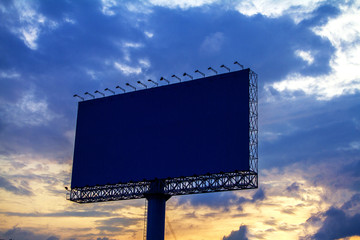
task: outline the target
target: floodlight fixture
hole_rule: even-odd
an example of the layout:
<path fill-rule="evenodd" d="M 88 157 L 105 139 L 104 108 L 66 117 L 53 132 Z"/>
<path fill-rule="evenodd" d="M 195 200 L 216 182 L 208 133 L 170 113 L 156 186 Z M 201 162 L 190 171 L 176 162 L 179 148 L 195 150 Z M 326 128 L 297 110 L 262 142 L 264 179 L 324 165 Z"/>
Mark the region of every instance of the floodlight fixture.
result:
<path fill-rule="evenodd" d="M 219 66 L 222 68 L 223 68 L 227 69 L 230 73 L 230 68 L 229 68 L 223 64 L 224 65 Z"/>
<path fill-rule="evenodd" d="M 191 78 L 193 81 L 193 77 L 185 72 L 183 75 L 183 76 L 187 76 Z"/>
<path fill-rule="evenodd" d="M 158 86 L 158 83 L 150 79 L 147 80 L 150 82 L 151 82 L 157 86 Z"/>
<path fill-rule="evenodd" d="M 76 94 L 74 94 L 73 97 L 77 97 L 80 98 L 83 102 L 85 99 L 84 98 Z"/>
<path fill-rule="evenodd" d="M 119 86 L 117 86 L 115 87 L 121 90 L 125 93 L 127 91 L 125 89 Z"/>
<path fill-rule="evenodd" d="M 218 72 L 214 69 L 211 67 L 209 67 L 208 70 L 210 70 L 214 72 L 216 73 L 214 74 L 218 74 Z"/>
<path fill-rule="evenodd" d="M 237 61 L 235 61 L 234 64 L 236 64 L 240 66 L 242 70 L 243 68 L 244 70 L 244 66 Z"/>
<path fill-rule="evenodd" d="M 115 94 L 116 93 L 112 90 L 108 88 L 105 88 L 104 91 L 111 91 L 109 92 L 113 93 L 114 96 Z"/>
<path fill-rule="evenodd" d="M 140 81 L 137 81 L 137 83 L 145 87 L 146 89 L 147 87 L 147 85 L 146 85 Z"/>
<path fill-rule="evenodd" d="M 166 79 L 163 77 L 162 78 L 161 76 L 160 81 L 164 80 L 165 81 L 169 84 L 170 84 L 170 81 Z"/>
<path fill-rule="evenodd" d="M 135 87 L 129 83 L 126 83 L 126 85 L 132 88 L 136 91 L 136 87 Z"/>
<path fill-rule="evenodd" d="M 94 98 L 96 97 L 92 94 L 88 92 L 86 92 L 83 94 L 91 96 L 93 98 Z"/>
<path fill-rule="evenodd" d="M 175 78 L 177 78 L 181 83 L 181 80 L 178 76 L 174 75 L 171 76 Z"/>
<path fill-rule="evenodd" d="M 205 74 L 202 72 L 198 70 L 195 70 L 195 73 L 199 73 L 200 74 L 204 77 L 205 77 Z"/>
<path fill-rule="evenodd" d="M 102 95 L 104 98 L 105 96 L 105 94 L 97 90 L 93 93 L 98 93 Z"/>

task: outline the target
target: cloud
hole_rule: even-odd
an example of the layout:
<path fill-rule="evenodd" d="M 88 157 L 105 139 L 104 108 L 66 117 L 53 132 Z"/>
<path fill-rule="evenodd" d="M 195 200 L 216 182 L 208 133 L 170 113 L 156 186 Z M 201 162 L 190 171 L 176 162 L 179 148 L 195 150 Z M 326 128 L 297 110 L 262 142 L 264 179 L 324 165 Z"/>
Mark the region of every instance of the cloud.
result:
<path fill-rule="evenodd" d="M 229 234 L 231 235 L 225 236 L 224 235 L 223 240 L 248 240 L 247 234 L 248 236 L 248 230 L 246 225 L 241 225 L 237 231 L 233 231 Z"/>
<path fill-rule="evenodd" d="M 261 201 L 262 201 L 266 198 L 264 189 L 263 188 L 259 188 L 255 193 L 252 198 L 252 202 Z"/>
<path fill-rule="evenodd" d="M 357 71 L 357 10 L 340 6 L 326 6 L 324 2 L 312 1 L 280 1 L 276 4 L 272 1 L 181 1 L 123 2 L 109 1 L 29 2 L 35 14 L 29 17 L 34 23 L 17 20 L 18 12 L 12 1 L 3 2 L 0 19 L 0 46 L 3 56 L 0 60 L 1 96 L 0 136 L 1 156 L 14 156 L 1 162 L 2 190 L 10 199 L 12 190 L 29 189 L 23 180 L 28 180 L 30 186 L 37 186 L 36 197 L 54 197 L 54 192 L 63 190 L 63 182 L 69 182 L 74 136 L 68 133 L 74 133 L 77 101 L 72 98 L 72 94 L 123 86 L 128 81 L 157 79 L 198 69 L 208 75 L 207 67 L 211 66 L 218 70 L 220 65 L 224 64 L 235 70 L 240 68 L 232 64 L 235 59 L 259 73 L 260 120 L 259 143 L 260 168 L 262 172 L 259 190 L 176 197 L 180 200 L 174 208 L 174 226 L 178 224 L 184 234 L 193 230 L 195 235 L 207 232 L 204 226 L 217 227 L 217 238 L 231 237 L 231 230 L 247 238 L 246 230 L 268 239 L 294 239 L 290 236 L 302 234 L 302 225 L 311 214 L 324 209 L 335 202 L 339 204 L 349 195 L 348 191 L 359 191 L 359 105 L 358 95 L 342 91 L 341 83 L 327 85 L 327 81 L 349 79 L 348 89 L 355 89 L 352 80 Z M 46 212 L 35 213 L 32 209 L 44 209 L 37 201 L 25 201 L 23 206 L 30 210 L 19 214 L 15 208 L 4 213 L 8 225 L 18 220 L 31 227 L 31 218 L 39 217 L 38 226 L 48 219 L 60 235 L 68 234 L 62 228 L 73 223 L 68 218 L 91 227 L 96 219 L 94 230 L 75 229 L 78 238 L 95 239 L 100 235 L 80 235 L 86 231 L 108 231 L 99 236 L 117 239 L 136 238 L 123 234 L 128 228 L 135 229 L 142 224 L 115 217 L 115 212 L 119 210 L 115 205 L 97 204 L 96 210 L 86 209 L 84 204 L 62 211 L 49 206 Z M 349 219 L 359 213 L 356 197 L 341 209 Z M 54 172 L 52 167 L 46 168 L 55 157 L 65 164 L 68 170 Z M 282 88 L 275 84 L 296 75 L 300 78 Z M 128 205 L 136 212 L 144 205 L 132 200 Z M 249 221 L 246 226 L 238 228 L 239 222 L 245 215 Z M 34 156 L 41 158 L 42 168 L 34 166 Z M 350 61 L 353 67 L 334 70 L 337 65 L 345 66 Z M 339 85 L 340 95 L 328 94 Z M 339 147 L 353 147 L 351 151 L 339 150 Z M 218 218 L 212 223 L 202 216 Z M 55 234 L 35 238 L 45 240 Z M 269 86 L 269 92 L 264 91 L 263 85 Z M 314 100 L 328 97 L 326 102 Z M 271 96 L 273 100 L 266 102 L 266 96 Z M 24 29 L 24 33 L 10 31 Z M 33 88 L 33 92 L 19 91 Z M 30 178 L 40 184 L 33 185 Z M 291 222 L 298 223 L 296 230 Z M 12 166 L 4 168 L 3 162 Z M 182 216 L 192 216 L 189 221 Z M 319 225 L 325 217 L 319 217 Z M 254 4 L 247 7 L 240 4 Z M 340 34 L 343 28 L 346 34 Z"/>
<path fill-rule="evenodd" d="M 348 146 L 344 147 L 339 147 L 338 150 L 349 151 L 360 150 L 360 141 L 353 141 L 349 143 Z"/>
<path fill-rule="evenodd" d="M 106 217 L 113 216 L 113 214 L 109 212 L 101 211 L 92 211 L 86 210 L 88 211 L 65 211 L 59 212 L 47 213 L 35 212 L 31 213 L 11 212 L 0 212 L 1 214 L 5 214 L 9 216 L 28 217 L 77 217 Z"/>
<path fill-rule="evenodd" d="M 52 236 L 47 239 L 48 240 L 60 240 L 58 237 Z"/>
<path fill-rule="evenodd" d="M 12 70 L 8 71 L 1 71 L 0 74 L 0 78 L 7 79 L 19 78 L 21 76 L 18 72 L 14 71 L 10 71 Z"/>
<path fill-rule="evenodd" d="M 115 15 L 115 11 L 112 9 L 117 6 L 117 2 L 114 0 L 101 0 L 102 6 L 102 13 L 106 15 L 111 16 Z"/>
<path fill-rule="evenodd" d="M 3 238 L 9 239 L 30 240 L 59 240 L 59 238 L 58 237 L 49 235 L 36 233 L 29 230 L 23 230 L 22 228 L 16 227 L 11 228 L 13 229 L 8 230 L 5 232 L 0 232 L 0 236 Z"/>
<path fill-rule="evenodd" d="M 210 35 L 205 38 L 200 47 L 200 51 L 207 53 L 207 54 L 216 53 L 220 51 L 221 51 L 222 47 L 225 37 L 223 33 L 221 32 L 217 32 Z"/>
<path fill-rule="evenodd" d="M 15 1 L 10 5 L 5 7 L 2 4 L 3 12 L 5 16 L 15 13 L 9 20 L 5 20 L 3 23 L 9 30 L 23 41 L 27 47 L 33 50 L 37 50 L 38 46 L 37 41 L 41 33 L 56 28 L 58 24 L 54 21 L 47 18 L 42 14 L 37 11 L 37 7 L 34 2 L 24 1 Z"/>
<path fill-rule="evenodd" d="M 217 0 L 179 0 L 175 1 L 167 0 L 149 0 L 150 3 L 156 6 L 166 7 L 171 8 L 177 8 L 186 9 L 190 8 L 199 7 L 207 4 L 211 4 L 215 2 L 217 2 Z"/>
<path fill-rule="evenodd" d="M 129 226 L 135 225 L 139 222 L 143 220 L 144 219 L 125 218 L 121 218 L 117 217 L 115 218 L 111 218 L 103 220 L 96 220 L 96 224 L 100 225 L 95 228 L 99 229 L 100 231 L 115 232 L 119 232 L 128 229 Z"/>
<path fill-rule="evenodd" d="M 14 124 L 20 127 L 27 126 L 25 125 L 32 126 L 38 126 L 47 124 L 56 117 L 56 114 L 49 110 L 47 101 L 43 99 L 38 99 L 33 92 L 29 92 L 24 94 L 22 98 L 15 104 L 6 104 L 3 106 L 5 113 L 6 119 L 9 123 Z"/>
<path fill-rule="evenodd" d="M 119 70 L 124 74 L 127 75 L 136 74 L 140 74 L 142 71 L 141 67 L 134 67 L 124 64 L 118 62 L 114 62 L 114 67 Z"/>
<path fill-rule="evenodd" d="M 307 62 L 308 65 L 312 64 L 314 62 L 314 58 L 311 54 L 311 52 L 307 51 L 300 50 L 296 50 L 295 53 L 295 55 L 299 57 L 306 62 Z"/>
<path fill-rule="evenodd" d="M 358 235 L 360 235 L 360 231 L 359 227 L 360 223 L 360 214 L 358 213 L 352 216 L 348 216 L 343 210 L 332 207 L 327 211 L 324 214 L 325 219 L 321 228 L 317 232 L 317 233 L 312 236 L 312 239 L 319 240 L 332 239 L 336 239 L 348 237 Z"/>
<path fill-rule="evenodd" d="M 114 225 L 126 227 L 136 224 L 137 222 L 141 220 L 142 219 L 134 219 L 122 218 L 119 217 L 115 218 L 111 218 L 103 220 L 100 220 L 96 222 L 98 223 L 109 226 L 114 226 Z"/>
<path fill-rule="evenodd" d="M 5 177 L 0 176 L 0 188 L 2 188 L 8 191 L 14 193 L 12 194 L 20 195 L 29 196 L 33 195 L 33 193 L 27 189 L 22 187 L 17 187 L 11 183 L 11 182 L 4 178 Z"/>
<path fill-rule="evenodd" d="M 358 193 L 357 193 L 353 195 L 349 201 L 345 202 L 341 208 L 341 210 L 343 210 L 347 212 L 348 213 L 355 213 L 355 214 L 360 212 L 360 194 Z"/>
<path fill-rule="evenodd" d="M 252 197 L 252 198 L 239 197 L 237 200 L 237 208 L 239 211 L 243 211 L 243 205 L 246 203 L 257 203 L 257 204 L 266 199 L 264 188 L 260 188 L 256 190 Z"/>
<path fill-rule="evenodd" d="M 231 192 L 226 192 L 217 194 L 213 193 L 207 194 L 202 194 L 192 195 L 186 198 L 180 198 L 178 203 L 181 205 L 184 204 L 188 203 L 194 206 L 206 206 L 212 208 L 218 209 L 220 208 L 225 210 L 223 211 L 226 211 L 230 205 L 234 204 L 237 201 L 238 197 L 234 194 Z"/>
<path fill-rule="evenodd" d="M 314 96 L 319 100 L 329 100 L 343 95 L 354 94 L 360 92 L 360 72 L 358 71 L 360 63 L 356 60 L 360 58 L 360 24 L 355 20 L 360 13 L 360 3 L 356 2 L 349 6 L 340 6 L 341 12 L 335 17 L 328 20 L 326 24 L 317 26 L 312 29 L 316 34 L 331 42 L 332 46 L 336 49 L 335 53 L 330 62 L 331 71 L 326 74 L 321 74 L 317 76 L 309 76 L 297 72 L 289 74 L 284 80 L 265 86 L 268 90 L 270 86 L 281 93 L 286 92 L 295 93 L 301 91 L 308 95 Z M 297 54 L 309 63 L 316 64 L 316 58 L 314 59 L 301 52 Z"/>
<path fill-rule="evenodd" d="M 154 35 L 154 33 L 147 31 L 144 32 L 144 33 L 148 38 L 152 38 Z"/>
<path fill-rule="evenodd" d="M 287 15 L 293 18 L 293 20 L 297 23 L 304 19 L 306 19 L 314 9 L 315 9 L 323 2 L 320 0 L 301 0 L 289 1 L 283 0 L 279 1 L 275 0 L 266 1 L 262 0 L 244 0 L 246 1 L 241 1 L 236 5 L 236 9 L 241 13 L 248 16 L 252 16 L 257 14 L 261 14 L 268 17 L 273 18 L 277 18 L 282 16 Z"/>
<path fill-rule="evenodd" d="M 354 98 L 349 96 L 344 96 L 324 102 L 314 100 L 314 98 L 303 96 L 299 96 L 295 99 L 288 99 L 285 101 L 275 98 L 272 102 L 267 103 L 263 101 L 259 108 L 262 112 L 259 121 L 262 131 L 259 132 L 261 155 L 267 159 L 261 163 L 263 167 L 268 168 L 272 166 L 283 166 L 296 162 L 306 161 L 327 162 L 333 162 L 337 164 L 344 163 L 345 159 L 355 161 L 358 151 L 357 146 L 359 130 L 353 120 L 358 118 L 359 112 L 355 110 L 358 108 L 358 98 Z M 342 129 L 342 131 L 334 132 L 333 129 Z M 275 136 L 271 136 L 269 132 L 274 133 Z M 277 155 L 281 151 L 281 156 Z M 293 152 L 297 152 L 296 156 Z M 275 145 L 277 150 L 274 150 Z"/>

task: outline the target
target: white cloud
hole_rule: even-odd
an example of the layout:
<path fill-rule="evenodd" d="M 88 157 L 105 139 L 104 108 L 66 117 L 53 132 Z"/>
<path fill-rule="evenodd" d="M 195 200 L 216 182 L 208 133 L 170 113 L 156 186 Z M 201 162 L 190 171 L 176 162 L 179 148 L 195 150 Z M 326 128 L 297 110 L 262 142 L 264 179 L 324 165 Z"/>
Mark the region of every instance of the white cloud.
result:
<path fill-rule="evenodd" d="M 98 79 L 97 78 L 97 74 L 94 70 L 88 69 L 86 70 L 86 74 L 90 76 L 92 80 Z"/>
<path fill-rule="evenodd" d="M 314 61 L 314 60 L 313 56 L 312 56 L 310 51 L 296 50 L 294 54 L 303 60 L 309 64 L 307 65 L 311 65 Z"/>
<path fill-rule="evenodd" d="M 279 132 L 264 131 L 262 134 L 263 140 L 266 141 L 272 142 L 278 140 L 283 134 Z"/>
<path fill-rule="evenodd" d="M 13 104 L 6 103 L 4 104 L 5 112 L 5 119 L 10 123 L 12 123 L 18 126 L 36 126 L 45 125 L 57 116 L 56 114 L 49 110 L 46 100 L 42 99 L 37 99 L 33 92 L 27 92 L 17 103 Z"/>
<path fill-rule="evenodd" d="M 130 42 L 124 42 L 123 45 L 123 47 L 128 48 L 139 48 L 143 47 L 143 44 L 142 43 Z"/>
<path fill-rule="evenodd" d="M 155 35 L 151 32 L 145 31 L 144 34 L 149 38 L 151 38 Z"/>
<path fill-rule="evenodd" d="M 77 22 L 73 19 L 68 17 L 65 17 L 64 20 L 64 22 L 72 24 L 75 24 Z"/>
<path fill-rule="evenodd" d="M 114 62 L 114 67 L 119 70 L 124 74 L 127 75 L 136 74 L 140 74 L 142 71 L 141 67 L 134 67 L 124 64 L 118 62 Z"/>
<path fill-rule="evenodd" d="M 147 59 L 139 59 L 139 61 L 138 61 L 140 65 L 144 67 L 145 68 L 149 68 L 151 65 L 150 61 Z"/>
<path fill-rule="evenodd" d="M 353 43 L 360 40 L 360 22 L 358 21 L 360 12 L 360 2 L 356 2 L 351 5 L 342 5 L 340 8 L 342 13 L 337 17 L 329 20 L 329 21 L 326 25 L 314 28 L 314 32 L 323 37 L 324 38 L 329 39 L 332 44 L 337 48 L 346 48 L 351 47 Z"/>
<path fill-rule="evenodd" d="M 11 79 L 20 77 L 20 74 L 18 72 L 12 71 L 1 71 L 0 74 L 0 78 L 4 78 Z"/>
<path fill-rule="evenodd" d="M 35 4 L 33 1 L 14 1 L 13 7 L 6 9 L 2 8 L 1 11 L 6 15 L 8 15 L 7 21 L 3 24 L 9 28 L 12 33 L 16 35 L 24 42 L 26 46 L 35 51 L 38 48 L 37 41 L 42 31 L 46 29 L 54 29 L 59 25 L 53 21 L 48 19 L 42 14 L 37 12 Z"/>
<path fill-rule="evenodd" d="M 175 0 L 177 1 L 169 0 L 150 0 L 149 2 L 154 5 L 159 6 L 171 8 L 179 8 L 186 9 L 194 7 L 198 7 L 202 6 L 206 4 L 210 4 L 219 1 L 217 0 Z"/>
<path fill-rule="evenodd" d="M 201 51 L 211 53 L 218 52 L 221 50 L 225 37 L 223 33 L 221 32 L 217 32 L 215 33 L 210 35 L 205 38 L 200 47 L 200 49 Z"/>
<path fill-rule="evenodd" d="M 101 0 L 102 4 L 102 8 L 101 10 L 104 15 L 112 16 L 116 14 L 115 13 L 113 9 L 113 8 L 117 6 L 117 1 L 115 0 Z"/>
<path fill-rule="evenodd" d="M 145 69 L 148 69 L 151 65 L 150 61 L 149 60 L 145 58 L 142 58 L 138 60 L 138 65 L 136 66 L 130 66 L 130 65 L 114 61 L 114 67 L 118 70 L 120 70 L 123 74 L 128 75 L 136 74 L 137 75 L 143 73 L 144 68 Z"/>
<path fill-rule="evenodd" d="M 119 46 L 123 52 L 125 61 L 130 62 L 131 60 L 131 56 L 130 51 L 133 49 L 138 49 L 144 47 L 144 45 L 143 43 L 135 42 L 126 41 L 122 42 L 116 42 L 115 44 Z"/>
<path fill-rule="evenodd" d="M 359 120 L 355 118 L 352 119 L 352 120 L 354 124 L 356 129 L 359 130 L 360 130 L 360 120 Z"/>
<path fill-rule="evenodd" d="M 292 73 L 283 80 L 264 87 L 266 88 L 272 87 L 280 92 L 291 92 L 302 91 L 306 94 L 315 96 L 318 100 L 329 100 L 335 97 L 348 94 L 353 94 L 360 91 L 360 22 L 357 20 L 360 15 L 360 2 L 353 5 L 341 7 L 341 14 L 335 18 L 331 19 L 326 25 L 314 28 L 313 31 L 322 37 L 329 40 L 336 50 L 330 62 L 331 72 L 327 74 L 315 77 L 309 76 L 304 76 L 298 73 Z"/>
<path fill-rule="evenodd" d="M 355 150 L 360 150 L 360 141 L 356 142 L 352 142 L 350 143 L 350 147 Z"/>
<path fill-rule="evenodd" d="M 360 150 L 360 141 L 355 141 L 351 142 L 347 145 L 349 146 L 343 147 L 338 148 L 338 150 L 350 151 L 355 150 Z"/>
<path fill-rule="evenodd" d="M 261 14 L 272 18 L 276 18 L 281 16 L 285 14 L 290 16 L 295 22 L 299 22 L 304 19 L 306 19 L 313 10 L 317 8 L 320 4 L 325 1 L 319 0 L 291 0 L 293 1 L 285 0 L 245 0 L 240 2 L 236 5 L 236 9 L 241 13 L 248 16 L 252 16 L 257 14 Z"/>
<path fill-rule="evenodd" d="M 153 12 L 149 3 L 145 1 L 137 2 L 133 1 L 135 2 L 126 3 L 126 6 L 127 10 L 133 13 L 137 14 L 141 14 L 142 16 L 143 17 L 152 13 Z"/>

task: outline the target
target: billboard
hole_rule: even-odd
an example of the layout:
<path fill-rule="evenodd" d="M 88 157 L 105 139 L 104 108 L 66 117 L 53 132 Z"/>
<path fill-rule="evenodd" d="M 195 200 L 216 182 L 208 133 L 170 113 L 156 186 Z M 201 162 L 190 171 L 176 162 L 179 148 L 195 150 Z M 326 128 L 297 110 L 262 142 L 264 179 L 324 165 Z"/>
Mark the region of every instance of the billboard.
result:
<path fill-rule="evenodd" d="M 240 171 L 249 171 L 249 79 L 250 69 L 238 71 L 167 85 L 79 102 L 76 131 L 71 188 L 80 188 L 88 186 L 98 186 L 149 181 L 157 179 L 165 179 L 221 173 L 228 173 Z"/>

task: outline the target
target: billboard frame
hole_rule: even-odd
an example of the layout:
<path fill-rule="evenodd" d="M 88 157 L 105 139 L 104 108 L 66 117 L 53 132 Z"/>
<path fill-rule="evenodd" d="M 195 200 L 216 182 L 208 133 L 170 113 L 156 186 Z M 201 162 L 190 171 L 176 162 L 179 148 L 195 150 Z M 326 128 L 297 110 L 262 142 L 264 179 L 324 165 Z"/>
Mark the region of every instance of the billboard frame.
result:
<path fill-rule="evenodd" d="M 164 185 L 164 194 L 171 196 L 205 193 L 227 191 L 235 190 L 254 189 L 258 187 L 258 75 L 250 69 L 249 74 L 249 163 L 250 167 L 249 171 L 240 171 L 225 173 L 208 174 L 196 176 L 172 178 L 168 179 L 154 179 Z M 67 200 L 73 201 L 79 203 L 88 203 L 114 201 L 145 198 L 150 189 L 150 186 L 153 181 L 145 181 L 141 182 L 132 182 L 109 185 L 74 188 L 67 193 Z"/>

